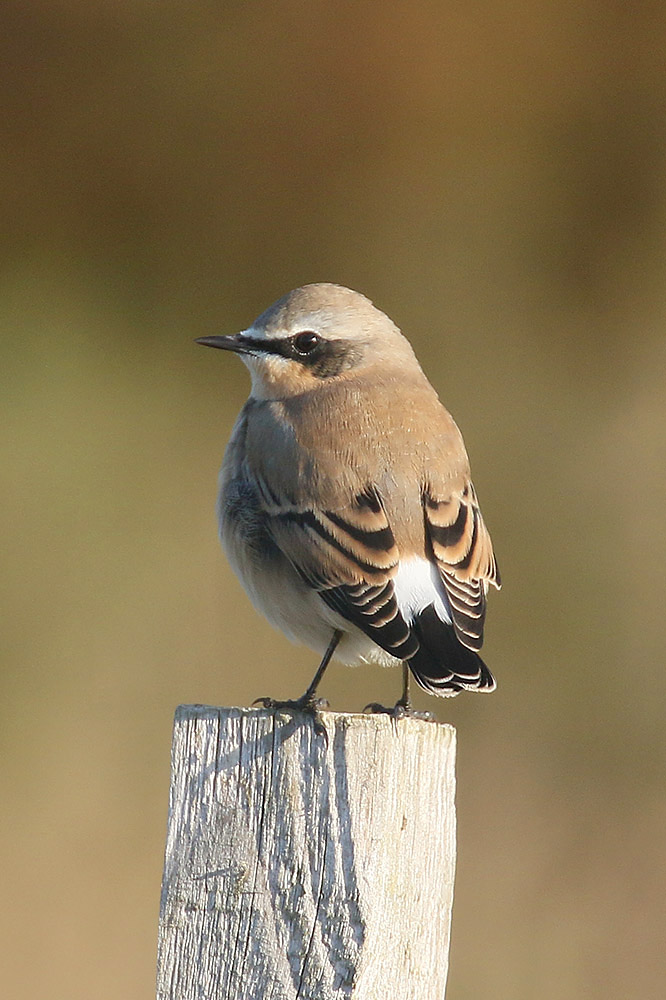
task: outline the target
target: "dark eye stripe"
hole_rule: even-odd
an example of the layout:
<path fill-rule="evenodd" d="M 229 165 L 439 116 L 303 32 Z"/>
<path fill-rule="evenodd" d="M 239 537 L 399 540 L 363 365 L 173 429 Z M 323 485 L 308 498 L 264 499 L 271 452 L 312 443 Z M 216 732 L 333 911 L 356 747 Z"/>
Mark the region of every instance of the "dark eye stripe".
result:
<path fill-rule="evenodd" d="M 363 350 L 362 346 L 344 340 L 320 338 L 315 348 L 308 353 L 299 353 L 294 347 L 294 338 L 271 338 L 243 337 L 243 343 L 256 355 L 276 355 L 290 359 L 308 369 L 314 376 L 323 379 L 335 376 L 346 370 L 355 366 L 362 358 Z M 313 334 L 312 330 L 303 333 Z"/>

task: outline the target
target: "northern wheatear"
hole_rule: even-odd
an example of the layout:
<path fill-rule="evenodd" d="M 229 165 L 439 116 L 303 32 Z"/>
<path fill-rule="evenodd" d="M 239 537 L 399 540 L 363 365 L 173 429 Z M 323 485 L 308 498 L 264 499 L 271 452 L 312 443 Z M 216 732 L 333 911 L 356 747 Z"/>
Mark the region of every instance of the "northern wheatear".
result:
<path fill-rule="evenodd" d="M 221 468 L 218 507 L 221 541 L 232 566 L 256 608 L 291 639 L 306 644 L 323 657 L 306 693 L 297 701 L 265 703 L 316 709 L 315 690 L 332 655 L 348 665 L 371 661 L 384 665 L 403 664 L 403 692 L 393 714 L 409 712 L 409 670 L 427 692 L 449 697 L 463 690 L 493 691 L 496 682 L 477 652 L 482 647 L 487 585 L 501 586 L 491 540 L 480 512 L 460 431 L 423 373 L 411 347 L 394 323 L 364 296 L 339 285 L 323 283 L 297 288 L 276 302 L 238 335 L 203 337 L 197 343 L 238 353 L 250 371 L 252 391 L 236 422 Z"/>

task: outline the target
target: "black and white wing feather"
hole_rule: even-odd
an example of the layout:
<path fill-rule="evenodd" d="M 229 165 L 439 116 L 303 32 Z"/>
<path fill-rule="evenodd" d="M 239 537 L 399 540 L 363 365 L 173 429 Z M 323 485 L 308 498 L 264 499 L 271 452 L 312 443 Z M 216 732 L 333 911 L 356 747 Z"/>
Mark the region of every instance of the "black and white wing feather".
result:
<path fill-rule="evenodd" d="M 427 493 L 424 498 L 426 530 L 433 557 L 439 569 L 451 609 L 454 629 L 458 640 L 469 649 L 478 651 L 482 646 L 488 584 L 501 587 L 500 577 L 490 537 L 482 517 L 473 485 L 470 481 L 460 492 L 443 499 Z"/>
<path fill-rule="evenodd" d="M 318 591 L 322 600 L 345 619 L 355 625 L 384 650 L 399 659 L 408 659 L 418 648 L 418 642 L 398 606 L 393 581 L 399 562 L 399 554 L 393 533 L 377 491 L 370 486 L 340 510 L 318 510 L 279 498 L 260 486 L 267 529 L 275 543 L 311 588 Z"/>
<path fill-rule="evenodd" d="M 450 620 L 443 620 L 437 591 L 420 607 L 400 607 L 395 583 L 400 567 L 400 554 L 378 491 L 371 485 L 342 508 L 322 511 L 275 494 L 259 481 L 258 486 L 265 528 L 271 539 L 304 580 L 330 608 L 359 629 L 390 655 L 408 662 L 417 682 L 432 693 L 451 696 L 463 690 L 493 690 L 494 679 L 478 654 L 482 641 L 487 583 L 500 584 L 490 540 L 482 520 L 471 483 L 456 497 L 438 501 L 429 492 L 424 498 L 426 549 L 438 570 Z"/>

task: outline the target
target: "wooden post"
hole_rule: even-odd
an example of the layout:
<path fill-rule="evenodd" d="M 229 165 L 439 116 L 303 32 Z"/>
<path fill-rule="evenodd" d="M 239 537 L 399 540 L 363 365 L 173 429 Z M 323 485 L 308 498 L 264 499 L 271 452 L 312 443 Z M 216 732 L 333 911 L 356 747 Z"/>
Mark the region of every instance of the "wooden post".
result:
<path fill-rule="evenodd" d="M 387 716 L 322 713 L 328 738 L 317 732 L 309 716 L 272 710 L 180 706 L 175 717 L 168 830 L 161 904 L 157 1000 L 444 1000 L 455 862 L 455 730 L 450 726 L 403 718 L 395 725 Z"/>

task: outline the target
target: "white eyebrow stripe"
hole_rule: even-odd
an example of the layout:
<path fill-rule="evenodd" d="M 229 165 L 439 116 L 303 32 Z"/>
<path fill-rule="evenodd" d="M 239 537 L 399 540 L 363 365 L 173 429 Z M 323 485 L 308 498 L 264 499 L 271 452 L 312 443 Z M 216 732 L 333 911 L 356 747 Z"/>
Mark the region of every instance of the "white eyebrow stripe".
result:
<path fill-rule="evenodd" d="M 267 335 L 265 328 L 252 326 L 239 332 L 237 337 L 258 341 L 272 341 L 289 340 L 294 334 L 288 330 L 280 329 L 270 336 Z M 295 333 L 301 332 L 296 330 Z"/>

